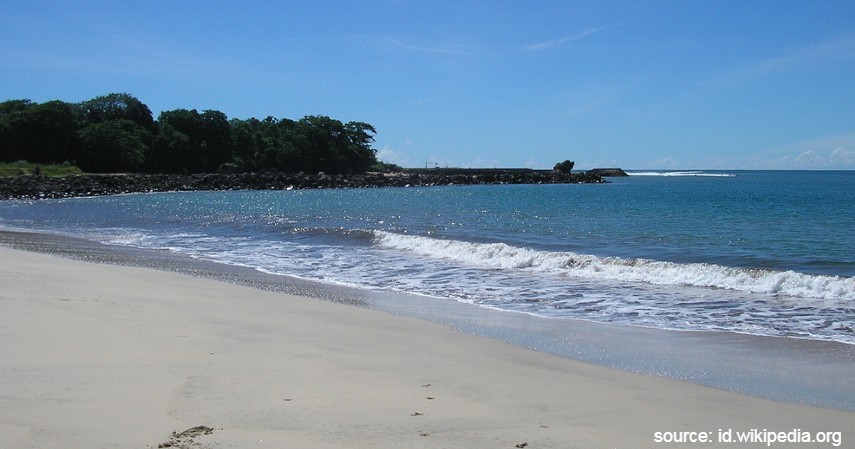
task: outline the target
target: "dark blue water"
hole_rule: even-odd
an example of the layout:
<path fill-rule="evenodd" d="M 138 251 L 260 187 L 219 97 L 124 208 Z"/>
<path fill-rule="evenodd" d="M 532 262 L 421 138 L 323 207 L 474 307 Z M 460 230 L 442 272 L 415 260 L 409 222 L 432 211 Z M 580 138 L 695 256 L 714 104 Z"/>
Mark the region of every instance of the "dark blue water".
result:
<path fill-rule="evenodd" d="M 122 245 L 167 249 L 222 263 L 247 266 L 267 272 L 368 289 L 401 291 L 449 298 L 482 306 L 539 315 L 681 330 L 713 330 L 855 343 L 855 172 L 787 172 L 735 171 L 731 172 L 637 172 L 629 178 L 614 178 L 608 185 L 521 185 L 243 192 L 202 192 L 130 195 L 31 202 L 0 202 L 0 227 L 61 233 Z"/>

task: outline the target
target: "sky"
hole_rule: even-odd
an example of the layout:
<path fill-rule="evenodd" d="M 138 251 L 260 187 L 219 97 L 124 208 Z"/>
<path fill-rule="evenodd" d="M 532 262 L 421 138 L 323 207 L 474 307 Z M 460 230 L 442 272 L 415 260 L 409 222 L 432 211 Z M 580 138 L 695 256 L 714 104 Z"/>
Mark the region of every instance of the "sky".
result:
<path fill-rule="evenodd" d="M 812 0 L 550 1 L 411 1 L 407 0 L 299 1 L 80 1 L 0 0 L 0 99 L 78 102 L 115 92 L 128 92 L 150 107 L 154 115 L 173 109 L 219 110 L 231 118 L 299 118 L 322 114 L 339 120 L 368 122 L 377 129 L 374 146 L 381 160 L 407 167 L 515 167 L 548 168 L 568 158 L 579 168 L 612 167 L 640 169 L 855 169 L 855 1 Z"/>

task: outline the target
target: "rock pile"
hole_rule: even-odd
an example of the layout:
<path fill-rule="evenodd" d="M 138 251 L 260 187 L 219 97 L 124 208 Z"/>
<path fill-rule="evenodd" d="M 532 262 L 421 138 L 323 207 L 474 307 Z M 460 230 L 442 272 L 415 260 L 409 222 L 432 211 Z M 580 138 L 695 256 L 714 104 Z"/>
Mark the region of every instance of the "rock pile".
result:
<path fill-rule="evenodd" d="M 566 174 L 544 170 L 462 170 L 411 170 L 394 173 L 375 173 L 342 175 L 312 174 L 287 174 L 271 171 L 257 173 L 173 175 L 159 174 L 134 174 L 74 175 L 59 177 L 47 177 L 30 175 L 0 178 L 0 199 L 39 199 L 149 192 L 219 190 L 281 190 L 327 188 L 411 187 L 429 186 L 495 184 L 545 184 L 600 183 L 605 182 L 600 175 L 589 173 L 578 173 Z"/>

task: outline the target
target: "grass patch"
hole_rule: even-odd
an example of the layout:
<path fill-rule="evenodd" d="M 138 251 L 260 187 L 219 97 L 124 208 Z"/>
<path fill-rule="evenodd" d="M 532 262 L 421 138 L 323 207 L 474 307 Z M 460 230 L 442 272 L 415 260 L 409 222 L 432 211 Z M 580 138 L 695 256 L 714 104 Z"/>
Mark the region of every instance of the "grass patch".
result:
<path fill-rule="evenodd" d="M 0 177 L 5 177 L 25 175 L 33 175 L 38 174 L 46 176 L 56 177 L 83 173 L 78 167 L 66 163 L 57 165 L 36 164 L 23 161 L 12 163 L 0 163 Z"/>

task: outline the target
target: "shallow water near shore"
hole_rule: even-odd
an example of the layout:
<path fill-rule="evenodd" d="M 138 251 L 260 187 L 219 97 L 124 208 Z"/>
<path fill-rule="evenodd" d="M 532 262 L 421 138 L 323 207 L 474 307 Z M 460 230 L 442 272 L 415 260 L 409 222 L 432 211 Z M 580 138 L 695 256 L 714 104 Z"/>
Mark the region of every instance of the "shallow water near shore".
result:
<path fill-rule="evenodd" d="M 639 172 L 628 178 L 613 178 L 609 185 L 508 185 L 284 191 L 190 192 L 53 200 L 0 202 L 0 228 L 53 233 L 131 247 L 166 250 L 202 259 L 330 284 L 448 299 L 483 307 L 549 317 L 677 330 L 726 332 L 855 343 L 855 172 Z"/>

